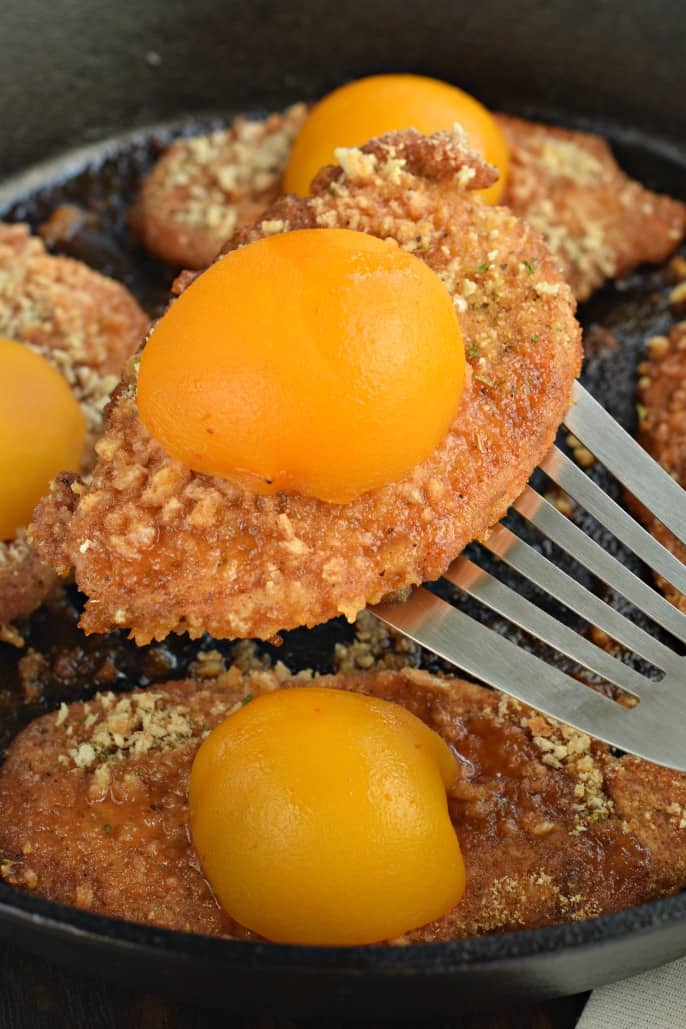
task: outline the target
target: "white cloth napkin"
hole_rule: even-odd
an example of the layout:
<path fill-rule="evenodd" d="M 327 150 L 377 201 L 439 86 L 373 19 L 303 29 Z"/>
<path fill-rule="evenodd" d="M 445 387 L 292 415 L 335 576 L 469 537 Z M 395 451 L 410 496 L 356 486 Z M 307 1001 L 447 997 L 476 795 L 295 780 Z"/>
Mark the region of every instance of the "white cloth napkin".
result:
<path fill-rule="evenodd" d="M 626 980 L 597 989 L 591 995 L 577 1024 L 577 1029 L 686 1029 L 686 957 L 670 964 Z"/>

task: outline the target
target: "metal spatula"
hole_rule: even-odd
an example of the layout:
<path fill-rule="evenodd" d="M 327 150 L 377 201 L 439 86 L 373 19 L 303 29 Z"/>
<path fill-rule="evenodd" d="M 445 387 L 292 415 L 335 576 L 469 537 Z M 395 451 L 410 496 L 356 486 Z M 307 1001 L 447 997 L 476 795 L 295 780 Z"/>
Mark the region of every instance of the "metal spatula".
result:
<path fill-rule="evenodd" d="M 532 654 L 422 587 L 415 590 L 406 602 L 384 603 L 370 609 L 382 621 L 479 680 L 618 748 L 675 769 L 686 771 L 686 658 L 678 652 L 679 642 L 686 644 L 686 616 L 577 527 L 530 485 L 513 505 L 517 513 L 675 638 L 674 650 L 594 594 L 503 525 L 498 525 L 483 547 L 567 607 L 663 672 L 660 682 L 649 678 L 581 635 L 462 555 L 457 559 L 443 578 L 558 652 L 624 691 L 623 703 L 602 694 Z M 686 540 L 686 492 L 630 437 L 578 382 L 564 424 L 607 469 L 684 544 Z M 540 466 L 548 477 L 651 568 L 686 595 L 686 568 L 555 446 Z"/>

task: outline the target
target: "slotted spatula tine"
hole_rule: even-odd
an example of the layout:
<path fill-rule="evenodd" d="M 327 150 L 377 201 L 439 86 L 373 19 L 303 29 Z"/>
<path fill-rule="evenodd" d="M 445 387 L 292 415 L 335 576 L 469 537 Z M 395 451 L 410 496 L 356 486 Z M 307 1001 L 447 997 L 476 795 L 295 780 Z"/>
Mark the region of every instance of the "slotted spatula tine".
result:
<path fill-rule="evenodd" d="M 552 447 L 540 466 L 549 477 L 601 524 L 612 527 L 613 535 L 622 542 L 650 567 L 686 595 L 686 567 L 640 525 L 569 458 L 556 447 Z M 667 477 L 669 482 L 674 486 L 674 481 Z"/>
<path fill-rule="evenodd" d="M 545 713 L 620 749 L 677 770 L 686 771 L 686 658 L 590 591 L 505 526 L 499 525 L 481 546 L 476 561 L 487 550 L 547 594 L 652 663 L 664 676 L 658 683 L 572 629 L 466 557 L 457 558 L 444 577 L 456 587 L 561 654 L 631 695 L 632 703 L 615 701 L 560 670 L 423 588 L 416 589 L 406 602 L 386 602 L 371 609 L 382 621 L 465 672 Z M 686 494 L 590 396 L 576 384 L 573 407 L 564 422 L 573 434 L 678 537 L 686 542 Z M 521 516 L 664 629 L 677 640 L 686 641 L 686 616 L 579 529 L 529 486 L 513 506 Z M 686 593 L 686 568 L 558 449 L 553 448 L 540 467 L 583 508 L 663 577 Z"/>
<path fill-rule="evenodd" d="M 601 694 L 550 665 L 423 588 L 417 588 L 406 602 L 388 602 L 370 608 L 378 618 L 445 660 L 455 664 L 463 671 L 540 711 L 620 749 L 679 771 L 686 771 L 686 688 L 676 704 L 661 693 L 660 685 L 655 684 L 655 693 L 633 708 L 626 707 Z"/>
<path fill-rule="evenodd" d="M 573 402 L 563 422 L 566 426 L 616 478 L 686 545 L 686 506 L 683 490 L 629 435 L 577 381 L 573 389 Z"/>

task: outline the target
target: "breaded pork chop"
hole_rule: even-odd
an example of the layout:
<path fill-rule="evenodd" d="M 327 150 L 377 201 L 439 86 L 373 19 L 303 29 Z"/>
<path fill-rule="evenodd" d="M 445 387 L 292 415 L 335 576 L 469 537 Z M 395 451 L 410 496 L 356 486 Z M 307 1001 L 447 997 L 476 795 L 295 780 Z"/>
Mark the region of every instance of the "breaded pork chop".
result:
<path fill-rule="evenodd" d="M 170 146 L 143 181 L 137 202 L 131 212 L 131 222 L 147 249 L 172 264 L 194 269 L 207 267 L 237 228 L 250 224 L 281 192 L 282 173 L 291 144 L 305 116 L 306 106 L 298 103 L 281 114 L 273 114 L 262 121 L 236 117 L 226 129 L 203 136 L 179 139 Z"/>
<path fill-rule="evenodd" d="M 88 434 L 88 464 L 94 459 L 93 445 L 102 428 L 104 408 L 126 360 L 137 348 L 148 326 L 147 316 L 124 286 L 94 271 L 75 259 L 48 255 L 40 239 L 31 235 L 25 225 L 0 223 L 0 336 L 22 341 L 47 359 L 65 376 L 85 414 Z M 21 532 L 15 541 L 0 541 L 0 625 L 31 611 L 39 604 L 56 580 L 55 572 L 39 560 Z"/>
<path fill-rule="evenodd" d="M 57 583 L 59 578 L 55 570 L 39 558 L 34 547 L 27 541 L 26 532 L 23 528 L 12 541 L 0 541 L 0 634 L 7 631 L 5 627 L 15 619 L 29 614 L 39 606 Z"/>
<path fill-rule="evenodd" d="M 443 736 L 460 755 L 459 780 L 449 797 L 450 811 L 466 862 L 467 890 L 459 905 L 437 920 L 406 935 L 408 941 L 444 940 L 593 917 L 678 890 L 686 881 L 686 777 L 637 759 L 612 757 L 606 746 L 483 687 L 414 670 L 318 678 L 313 683 L 363 692 L 401 703 Z M 7 881 L 51 899 L 109 915 L 182 930 L 215 934 L 250 935 L 221 912 L 202 876 L 187 831 L 190 763 L 202 738 L 234 708 L 265 691 L 308 683 L 306 676 L 290 678 L 282 665 L 275 670 L 244 676 L 234 667 L 213 682 L 181 682 L 124 695 L 98 694 L 89 703 L 66 706 L 33 722 L 12 744 L 0 773 L 0 874 Z"/>
<path fill-rule="evenodd" d="M 658 463 L 686 489 L 686 320 L 674 324 L 667 336 L 657 336 L 649 340 L 646 359 L 639 366 L 640 376 L 638 390 L 640 409 L 638 440 Z M 681 561 L 686 563 L 686 547 L 641 505 L 638 510 L 650 532 Z M 686 613 L 686 597 L 664 579 L 657 577 L 658 584 L 669 600 Z"/>
<path fill-rule="evenodd" d="M 226 480 L 193 472 L 167 454 L 139 422 L 136 405 L 136 365 L 132 363 L 111 408 L 90 484 L 61 482 L 37 510 L 32 532 L 42 557 L 65 574 L 73 566 L 79 587 L 89 598 L 80 624 L 88 633 L 127 626 L 139 643 L 187 630 L 193 638 L 206 631 L 216 637 L 270 637 L 283 628 L 316 624 L 343 612 L 348 618 L 390 592 L 438 576 L 469 541 L 481 535 L 504 514 L 551 443 L 566 408 L 581 359 L 580 329 L 574 317 L 574 299 L 540 238 L 507 210 L 472 201 L 466 187 L 488 185 L 495 174 L 451 132 L 424 137 L 412 130 L 387 136 L 344 155 L 343 166 L 322 172 L 309 199 L 286 198 L 268 210 L 256 226 L 235 236 L 234 247 L 269 234 L 308 227 L 343 227 L 397 240 L 433 268 L 448 288 L 459 313 L 471 376 L 447 439 L 405 479 L 368 492 L 348 504 L 331 504 L 296 493 L 259 496 Z"/>
<path fill-rule="evenodd" d="M 604 140 L 597 136 L 498 114 L 496 119 L 506 135 L 511 152 L 510 171 L 502 201 L 539 231 L 559 260 L 578 300 L 586 300 L 606 279 L 612 279 L 645 262 L 661 262 L 686 234 L 686 207 L 675 200 L 649 192 L 622 172 Z M 275 198 L 291 144 L 307 111 L 302 103 L 261 123 L 238 118 L 224 131 L 175 142 L 145 179 L 132 218 L 147 248 L 171 263 L 194 269 L 206 267 L 237 228 L 250 223 Z"/>
<path fill-rule="evenodd" d="M 585 300 L 607 280 L 616 278 L 642 263 L 660 263 L 675 249 L 686 233 L 686 205 L 667 196 L 654 194 L 624 174 L 617 164 L 607 143 L 601 137 L 498 114 L 497 119 L 506 136 L 511 151 L 511 165 L 502 200 L 537 230 L 560 261 L 565 275 L 579 301 Z"/>
<path fill-rule="evenodd" d="M 103 386 L 94 380 L 109 377 L 109 390 L 116 381 L 126 360 L 139 345 L 148 325 L 148 318 L 126 287 L 71 258 L 48 255 L 40 238 L 31 235 L 25 225 L 0 223 L 0 335 L 29 344 L 64 372 L 79 400 L 92 410 L 84 411 L 91 426 L 95 420 L 94 407 L 102 409 Z"/>

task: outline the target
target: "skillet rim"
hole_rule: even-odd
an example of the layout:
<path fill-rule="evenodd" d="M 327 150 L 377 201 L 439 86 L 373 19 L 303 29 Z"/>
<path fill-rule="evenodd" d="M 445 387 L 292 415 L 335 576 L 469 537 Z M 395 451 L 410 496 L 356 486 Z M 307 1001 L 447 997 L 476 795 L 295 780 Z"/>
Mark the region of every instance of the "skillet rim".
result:
<path fill-rule="evenodd" d="M 590 919 L 541 927 L 432 943 L 415 943 L 405 946 L 382 944 L 349 947 L 313 946 L 242 940 L 163 928 L 116 918 L 57 903 L 0 882 L 0 936 L 5 936 L 5 925 L 66 936 L 78 944 L 93 940 L 116 948 L 154 950 L 154 957 L 218 958 L 236 969 L 266 964 L 269 968 L 319 970 L 340 973 L 411 974 L 419 972 L 442 973 L 474 967 L 504 965 L 563 951 L 568 952 L 624 938 L 632 933 L 657 931 L 671 924 L 686 923 L 686 891 Z M 683 948 L 686 954 L 686 932 Z"/>

